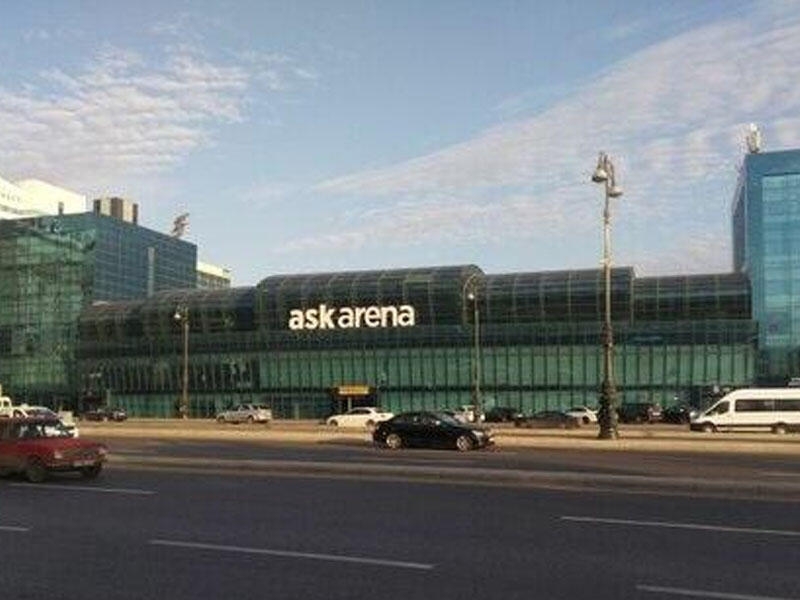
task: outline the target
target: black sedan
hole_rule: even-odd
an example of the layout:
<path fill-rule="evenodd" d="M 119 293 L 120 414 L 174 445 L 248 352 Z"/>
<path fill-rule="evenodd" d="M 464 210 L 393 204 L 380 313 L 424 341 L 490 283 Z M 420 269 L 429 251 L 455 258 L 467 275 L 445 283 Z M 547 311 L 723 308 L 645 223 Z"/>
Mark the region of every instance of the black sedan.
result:
<path fill-rule="evenodd" d="M 448 448 L 463 451 L 484 447 L 492 443 L 492 437 L 489 429 L 460 422 L 446 414 L 429 412 L 408 412 L 397 415 L 391 419 L 378 424 L 373 434 L 374 443 L 393 449 L 405 447 Z"/>
<path fill-rule="evenodd" d="M 496 406 L 486 411 L 485 416 L 485 422 L 513 422 L 517 419 L 523 416 L 521 412 L 518 409 L 510 407 L 502 407 Z"/>
<path fill-rule="evenodd" d="M 690 423 L 692 416 L 696 416 L 699 412 L 697 409 L 685 404 L 681 404 L 679 405 L 672 406 L 665 408 L 662 412 L 662 420 L 667 423 L 686 424 Z"/>
<path fill-rule="evenodd" d="M 579 427 L 580 423 L 579 419 L 560 411 L 542 411 L 531 415 L 518 418 L 514 421 L 516 427 L 539 428 L 575 429 Z"/>
<path fill-rule="evenodd" d="M 85 412 L 81 415 L 81 419 L 88 421 L 115 421 L 119 422 L 127 420 L 127 414 L 125 410 L 121 408 L 103 407 L 99 407 L 95 409 Z"/>

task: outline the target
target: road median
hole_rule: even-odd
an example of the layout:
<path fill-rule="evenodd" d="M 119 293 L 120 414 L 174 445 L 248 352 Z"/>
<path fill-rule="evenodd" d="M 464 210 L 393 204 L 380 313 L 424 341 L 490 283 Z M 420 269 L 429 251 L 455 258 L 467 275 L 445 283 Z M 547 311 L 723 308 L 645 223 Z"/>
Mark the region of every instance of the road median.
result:
<path fill-rule="evenodd" d="M 800 435 L 748 434 L 744 433 L 718 434 L 689 432 L 684 426 L 622 426 L 620 440 L 598 440 L 596 427 L 586 427 L 576 430 L 533 430 L 502 426 L 493 428 L 497 449 L 580 449 L 615 452 L 724 453 L 782 456 L 791 455 L 800 456 Z M 265 425 L 224 425 L 208 420 L 177 420 L 133 419 L 123 423 L 107 423 L 81 422 L 80 426 L 83 437 L 126 438 L 212 442 L 232 442 L 282 444 L 340 444 L 363 445 L 372 443 L 370 435 L 366 430 L 335 428 L 311 422 L 280 421 Z"/>

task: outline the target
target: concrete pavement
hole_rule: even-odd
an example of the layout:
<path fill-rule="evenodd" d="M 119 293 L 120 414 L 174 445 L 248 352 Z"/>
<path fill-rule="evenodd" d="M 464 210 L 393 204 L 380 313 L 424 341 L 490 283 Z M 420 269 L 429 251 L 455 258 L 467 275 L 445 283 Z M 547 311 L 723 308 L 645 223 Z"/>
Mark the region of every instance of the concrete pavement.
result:
<path fill-rule="evenodd" d="M 690 432 L 686 426 L 655 425 L 620 426 L 621 437 L 617 440 L 598 440 L 596 426 L 586 426 L 576 430 L 522 429 L 500 424 L 494 427 L 496 445 L 500 448 L 529 448 L 580 449 L 596 451 L 649 452 L 724 453 L 774 455 L 800 455 L 800 435 L 792 434 L 785 435 L 736 433 L 708 433 Z M 132 419 L 123 423 L 79 422 L 83 435 L 113 438 L 137 438 L 223 441 L 319 443 L 343 443 L 364 444 L 372 441 L 369 433 L 363 430 L 330 427 L 306 421 L 275 421 L 268 425 L 221 425 L 212 420 L 184 420 Z"/>

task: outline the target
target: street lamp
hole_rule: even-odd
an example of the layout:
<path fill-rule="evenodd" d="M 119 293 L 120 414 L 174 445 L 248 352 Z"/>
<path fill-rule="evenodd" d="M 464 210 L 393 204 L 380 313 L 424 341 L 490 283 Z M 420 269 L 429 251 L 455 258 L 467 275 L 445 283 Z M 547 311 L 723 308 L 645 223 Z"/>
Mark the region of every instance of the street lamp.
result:
<path fill-rule="evenodd" d="M 176 322 L 182 324 L 183 338 L 183 358 L 182 381 L 182 392 L 179 410 L 181 418 L 188 419 L 189 411 L 188 382 L 188 366 L 189 330 L 190 323 L 189 320 L 189 306 L 182 304 L 177 306 L 173 317 Z"/>
<path fill-rule="evenodd" d="M 466 280 L 462 288 L 462 297 L 472 302 L 473 306 L 473 337 L 474 344 L 473 353 L 474 357 L 472 363 L 473 399 L 475 422 L 480 422 L 480 418 L 482 413 L 482 403 L 480 386 L 481 380 L 480 330 L 480 324 L 478 289 L 476 279 L 481 275 L 478 273 L 473 273 Z"/>
<path fill-rule="evenodd" d="M 616 390 L 613 373 L 613 333 L 611 319 L 611 265 L 610 242 L 610 199 L 620 197 L 623 191 L 616 183 L 613 163 L 605 151 L 599 154 L 597 165 L 592 176 L 592 182 L 604 184 L 604 209 L 603 213 L 604 233 L 602 268 L 603 266 L 605 301 L 604 320 L 602 330 L 602 340 L 604 364 L 600 398 L 600 407 L 598 416 L 599 428 L 598 439 L 615 439 L 619 437 L 618 428 L 618 418 L 616 408 Z"/>

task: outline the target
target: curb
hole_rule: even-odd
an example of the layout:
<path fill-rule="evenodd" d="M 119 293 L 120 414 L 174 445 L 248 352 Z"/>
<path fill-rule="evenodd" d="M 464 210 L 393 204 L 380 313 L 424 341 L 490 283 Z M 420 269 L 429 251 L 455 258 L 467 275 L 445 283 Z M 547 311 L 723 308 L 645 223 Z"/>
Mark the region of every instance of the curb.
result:
<path fill-rule="evenodd" d="M 753 455 L 800 456 L 800 436 L 782 437 L 754 434 L 709 434 L 666 431 L 662 432 L 647 431 L 645 435 L 625 436 L 617 440 L 597 440 L 593 432 L 587 431 L 579 433 L 549 432 L 520 433 L 513 429 L 496 429 L 494 437 L 497 448 L 610 451 L 608 452 L 643 452 L 749 454 Z M 317 427 L 308 428 L 249 426 L 245 425 L 220 427 L 205 423 L 191 423 L 183 428 L 172 424 L 120 424 L 94 424 L 81 427 L 83 436 L 123 439 L 128 438 L 209 442 L 284 443 L 321 444 L 337 443 L 358 445 L 371 444 L 371 437 L 367 432 Z"/>

